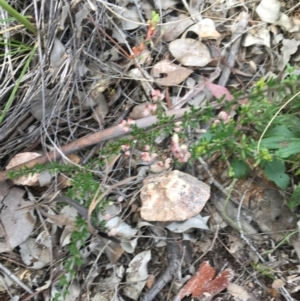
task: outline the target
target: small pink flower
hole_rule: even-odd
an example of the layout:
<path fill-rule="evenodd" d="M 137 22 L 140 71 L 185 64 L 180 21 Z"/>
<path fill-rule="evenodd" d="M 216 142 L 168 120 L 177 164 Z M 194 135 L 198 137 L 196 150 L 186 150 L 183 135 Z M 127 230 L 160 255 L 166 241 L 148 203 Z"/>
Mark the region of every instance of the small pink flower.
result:
<path fill-rule="evenodd" d="M 110 229 L 110 231 L 108 233 L 109 236 L 116 236 L 117 234 L 118 233 L 116 228 L 114 228 Z"/>
<path fill-rule="evenodd" d="M 119 196 L 117 200 L 117 202 L 121 203 L 122 202 L 125 200 L 123 196 Z"/>
<path fill-rule="evenodd" d="M 218 119 L 216 119 L 215 121 L 214 119 L 213 125 L 217 126 L 218 125 L 222 122 Z"/>
<path fill-rule="evenodd" d="M 165 164 L 161 161 L 158 161 L 157 164 L 159 167 L 163 167 L 164 165 Z"/>
<path fill-rule="evenodd" d="M 151 153 L 151 160 L 153 160 L 157 158 L 158 156 L 159 155 L 155 153 Z"/>
<path fill-rule="evenodd" d="M 109 214 L 105 214 L 104 217 L 104 218 L 107 222 L 110 218 L 111 220 L 111 215 Z"/>
<path fill-rule="evenodd" d="M 132 118 L 128 118 L 127 123 L 129 125 L 134 125 L 135 123 L 135 122 Z"/>
<path fill-rule="evenodd" d="M 130 151 L 129 150 L 125 152 L 124 155 L 124 156 L 128 158 L 129 156 L 130 158 Z"/>
<path fill-rule="evenodd" d="M 149 107 L 150 110 L 153 114 L 157 109 L 157 104 L 150 104 Z"/>
<path fill-rule="evenodd" d="M 146 106 L 142 114 L 145 118 L 146 117 L 150 115 L 150 110 L 146 107 L 148 106 Z"/>
<path fill-rule="evenodd" d="M 119 124 L 119 127 L 124 127 L 126 124 L 127 123 L 126 120 L 123 119 Z"/>
<path fill-rule="evenodd" d="M 151 158 L 149 152 L 143 152 L 141 156 L 141 159 L 146 162 L 150 162 L 151 160 Z"/>
<path fill-rule="evenodd" d="M 223 111 L 221 111 L 218 115 L 218 116 L 220 119 L 221 120 L 225 123 L 228 123 L 230 119 L 230 117 L 227 112 Z"/>
<path fill-rule="evenodd" d="M 130 149 L 130 145 L 128 144 L 123 145 L 121 146 L 121 150 L 126 151 Z"/>
<path fill-rule="evenodd" d="M 144 151 L 149 151 L 150 150 L 150 146 L 148 145 L 146 145 L 143 147 Z"/>
<path fill-rule="evenodd" d="M 167 158 L 165 161 L 165 164 L 164 165 L 167 169 L 171 167 L 172 159 L 171 158 Z"/>
<path fill-rule="evenodd" d="M 161 92 L 159 89 L 154 89 L 156 90 L 152 90 L 151 95 L 153 100 L 155 101 L 159 100 L 163 100 L 165 95 L 162 93 Z"/>

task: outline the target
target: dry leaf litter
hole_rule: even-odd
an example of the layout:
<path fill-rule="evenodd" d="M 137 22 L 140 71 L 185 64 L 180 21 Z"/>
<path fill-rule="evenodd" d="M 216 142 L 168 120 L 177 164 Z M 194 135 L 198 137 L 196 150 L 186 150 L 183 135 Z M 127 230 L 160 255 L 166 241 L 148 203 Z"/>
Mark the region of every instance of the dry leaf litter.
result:
<path fill-rule="evenodd" d="M 6 172 L 1 172 L 0 201 L 1 300 L 54 300 L 55 294 L 60 294 L 60 300 L 145 300 L 182 300 L 186 295 L 205 300 L 300 300 L 300 247 L 299 238 L 294 236 L 278 246 L 289 230 L 298 229 L 297 216 L 287 207 L 285 198 L 272 183 L 260 176 L 254 181 L 239 181 L 228 199 L 229 185 L 226 166 L 207 157 L 208 165 L 197 163 L 193 166 L 184 164 L 180 171 L 168 156 L 170 152 L 164 141 L 169 138 L 163 135 L 154 142 L 162 152 L 161 161 L 153 154 L 136 149 L 132 154 L 126 145 L 120 154 L 103 159 L 104 165 L 95 169 L 95 177 L 105 192 L 110 186 L 109 203 L 102 212 L 97 214 L 97 220 L 105 222 L 107 236 L 118 238 L 113 242 L 92 232 L 80 248 L 82 263 L 72 268 L 76 276 L 68 288 L 68 294 L 62 297 L 63 287 L 58 284 L 59 279 L 66 273 L 64 263 L 70 256 L 68 249 L 79 212 L 87 207 L 87 196 L 79 196 L 81 209 L 65 204 L 58 206 L 50 202 L 58 195 L 65 195 L 67 187 L 72 186 L 72 174 L 46 171 L 8 181 Z M 13 104 L 0 128 L 0 148 L 2 171 L 32 159 L 44 163 L 50 160 L 79 165 L 96 157 L 104 142 L 122 137 L 134 122 L 145 129 L 155 123 L 155 99 L 162 102 L 164 110 L 176 110 L 176 121 L 192 106 L 200 107 L 224 95 L 225 102 L 233 100 L 229 88 L 246 89 L 261 78 L 278 77 L 289 63 L 297 66 L 299 59 L 300 29 L 299 6 L 297 1 L 264 0 L 255 2 L 233 1 L 145 1 L 118 0 L 110 2 L 90 1 L 48 1 L 26 7 L 26 2 L 16 4 L 16 9 L 34 17 L 42 32 L 39 53 L 35 57 Z M 0 99 L 5 99 L 16 79 L 11 67 L 13 63 L 4 48 L 6 61 L 1 67 Z M 1 32 L 33 39 L 23 29 L 13 28 L 5 11 L 1 7 Z M 159 12 L 160 19 L 153 33 L 149 31 L 147 20 L 151 20 L 153 11 Z M 185 163 L 188 155 L 186 147 L 178 146 L 175 158 Z M 230 113 L 219 112 L 218 118 L 224 122 L 237 114 L 234 106 Z M 193 130 L 190 143 L 200 135 L 208 125 Z M 136 176 L 136 180 L 121 186 L 115 185 L 130 175 Z M 173 149 L 179 139 L 174 133 L 172 137 Z M 220 109 L 221 105 L 216 103 L 215 108 Z"/>

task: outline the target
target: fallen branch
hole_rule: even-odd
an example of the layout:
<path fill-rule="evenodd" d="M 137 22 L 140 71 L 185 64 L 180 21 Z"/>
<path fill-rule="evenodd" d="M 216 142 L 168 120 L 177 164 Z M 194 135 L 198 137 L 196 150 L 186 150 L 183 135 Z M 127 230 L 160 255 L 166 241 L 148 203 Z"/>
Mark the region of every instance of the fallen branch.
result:
<path fill-rule="evenodd" d="M 121 127 L 117 125 L 96 133 L 87 135 L 72 142 L 62 147 L 52 151 L 34 159 L 14 167 L 5 171 L 0 172 L 0 182 L 7 180 L 7 176 L 8 172 L 20 169 L 26 166 L 30 168 L 38 164 L 44 164 L 48 162 L 59 160 L 63 155 L 65 155 L 76 152 L 90 146 L 106 141 L 113 139 L 119 138 L 127 135 L 131 133 L 133 129 L 130 129 L 125 133 Z M 158 121 L 157 117 L 153 116 L 149 116 L 135 121 L 135 124 L 140 128 L 144 129 L 148 128 L 154 124 Z M 172 110 L 166 112 L 167 117 L 174 116 L 175 120 L 182 118 L 185 113 L 190 111 L 189 107 L 184 109 Z"/>

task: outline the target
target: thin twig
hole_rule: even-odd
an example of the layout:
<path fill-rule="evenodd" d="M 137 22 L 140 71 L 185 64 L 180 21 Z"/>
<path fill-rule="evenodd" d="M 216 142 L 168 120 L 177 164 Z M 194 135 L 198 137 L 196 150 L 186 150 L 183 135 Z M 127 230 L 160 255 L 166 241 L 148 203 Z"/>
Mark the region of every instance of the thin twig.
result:
<path fill-rule="evenodd" d="M 20 286 L 27 292 L 31 294 L 33 294 L 33 291 L 27 286 L 16 276 L 9 270 L 4 266 L 0 263 L 0 270 L 1 270 L 10 278 Z"/>
<path fill-rule="evenodd" d="M 152 287 L 145 295 L 141 300 L 142 301 L 150 301 L 154 300 L 157 295 L 163 288 L 166 284 L 170 282 L 175 274 L 178 270 L 180 266 L 181 259 L 181 255 L 179 250 L 178 243 L 175 241 L 168 241 L 166 250 L 167 252 L 168 261 L 168 265 L 165 271 L 164 272 L 158 279 Z"/>
<path fill-rule="evenodd" d="M 229 51 L 229 55 L 227 59 L 227 62 L 228 66 L 225 66 L 218 82 L 219 85 L 224 86 L 225 86 L 229 78 L 229 76 L 231 72 L 231 68 L 234 67 L 235 60 L 241 43 L 242 37 L 242 36 L 247 25 L 248 24 L 249 16 L 247 13 L 244 12 L 240 14 L 241 18 L 237 25 L 236 30 L 233 36 L 234 41 Z"/>

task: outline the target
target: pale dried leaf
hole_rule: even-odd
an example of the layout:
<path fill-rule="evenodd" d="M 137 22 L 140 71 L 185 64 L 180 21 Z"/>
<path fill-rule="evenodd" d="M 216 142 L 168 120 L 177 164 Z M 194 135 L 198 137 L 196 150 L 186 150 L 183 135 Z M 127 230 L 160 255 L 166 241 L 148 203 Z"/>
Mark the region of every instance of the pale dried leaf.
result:
<path fill-rule="evenodd" d="M 232 295 L 235 299 L 237 301 L 246 301 L 250 300 L 251 296 L 249 294 L 243 287 L 233 283 L 230 283 L 227 287 L 227 289 L 228 293 Z"/>
<path fill-rule="evenodd" d="M 140 21 L 141 21 L 135 5 L 133 5 L 129 4 L 129 5 L 121 10 L 117 8 L 117 12 L 125 19 L 121 19 L 122 29 L 125 30 L 133 30 L 139 27 L 140 25 Z"/>
<path fill-rule="evenodd" d="M 290 32 L 290 33 L 299 31 L 299 26 L 293 23 L 292 19 L 287 15 L 283 13 L 281 13 L 280 18 L 277 22 L 276 24 L 282 27 L 285 31 Z"/>
<path fill-rule="evenodd" d="M 166 226 L 166 228 L 173 232 L 178 233 L 182 233 L 189 230 L 190 229 L 196 228 L 197 229 L 209 229 L 207 225 L 207 224 L 209 217 L 210 216 L 203 217 L 199 214 L 183 222 L 173 222 Z"/>
<path fill-rule="evenodd" d="M 274 24 L 278 21 L 279 21 L 281 13 L 281 5 L 279 1 L 275 0 L 262 0 L 256 9 L 256 12 L 262 21 L 268 23 Z"/>
<path fill-rule="evenodd" d="M 199 25 L 200 29 L 198 33 L 199 37 L 204 40 L 208 39 L 212 39 L 219 40 L 221 36 L 219 32 L 215 29 L 215 24 L 213 20 L 208 18 L 203 18 L 199 23 Z"/>
<path fill-rule="evenodd" d="M 264 27 L 261 27 L 255 34 L 255 35 L 250 34 L 250 33 L 246 35 L 242 43 L 244 47 L 248 47 L 252 45 L 259 44 L 264 45 L 269 48 L 271 47 L 270 42 L 271 38 L 270 31 L 268 28 Z"/>
<path fill-rule="evenodd" d="M 0 252 L 5 252 L 10 251 L 14 248 L 22 243 L 28 238 L 32 231 L 36 222 L 36 218 L 33 213 L 33 209 L 27 206 L 33 205 L 33 203 L 29 201 L 25 201 L 23 198 L 25 191 L 19 188 L 15 187 L 10 189 L 8 193 L 1 203 L 1 207 L 0 218 L 1 222 L 0 227 Z"/>
<path fill-rule="evenodd" d="M 130 226 L 119 217 L 117 216 L 115 216 L 107 221 L 105 225 L 106 227 L 109 231 L 108 233 L 110 233 L 110 231 L 113 231 L 114 235 L 117 235 L 118 237 L 129 238 L 133 236 L 137 233 L 138 230 L 135 228 L 133 228 Z"/>
<path fill-rule="evenodd" d="M 70 13 L 70 4 L 67 2 L 65 2 L 65 4 L 62 8 L 61 18 L 59 23 L 60 24 L 59 27 L 61 30 L 64 30 L 64 24 L 66 19 Z"/>
<path fill-rule="evenodd" d="M 129 71 L 128 76 L 133 79 L 139 80 L 139 79 L 141 80 L 140 83 L 146 95 L 150 95 L 151 93 L 152 87 L 148 84 L 153 82 L 153 78 L 149 75 L 150 74 L 146 71 L 144 69 L 142 73 L 141 70 L 137 68 L 134 68 Z"/>
<path fill-rule="evenodd" d="M 129 116 L 131 118 L 134 120 L 137 120 L 145 117 L 144 113 L 146 108 L 150 103 L 151 102 L 145 102 L 147 103 L 140 104 L 135 106 Z"/>
<path fill-rule="evenodd" d="M 88 66 L 87 68 L 86 66 L 81 60 L 77 60 L 75 63 L 74 70 L 80 77 L 84 76 L 89 70 Z"/>
<path fill-rule="evenodd" d="M 187 28 L 193 24 L 192 20 L 186 17 L 188 16 L 184 14 L 180 14 L 180 15 L 175 17 L 173 16 L 166 16 L 166 22 L 167 24 L 162 27 L 162 34 L 163 32 L 162 39 L 163 41 L 168 42 L 172 41 L 185 31 L 186 29 Z M 182 20 L 178 23 L 177 21 L 180 20 Z M 176 22 L 172 22 L 172 21 L 176 21 Z M 167 23 L 170 22 L 170 24 Z"/>
<path fill-rule="evenodd" d="M 138 238 L 136 238 L 129 240 L 125 240 L 121 242 L 121 245 L 125 252 L 128 253 L 132 254 L 134 252 L 138 242 Z"/>
<path fill-rule="evenodd" d="M 148 275 L 148 272 L 147 265 L 151 258 L 151 251 L 149 250 L 140 253 L 134 257 L 130 263 L 128 268 L 126 272 L 126 280 L 128 284 L 123 290 L 124 294 L 134 300 L 138 300 L 143 289 L 146 283 Z"/>
<path fill-rule="evenodd" d="M 272 284 L 272 288 L 273 288 L 277 290 L 283 287 L 284 287 L 285 283 L 282 279 L 275 279 Z"/>
<path fill-rule="evenodd" d="M 172 41 L 169 45 L 169 49 L 172 54 L 175 58 L 177 60 L 181 63 L 186 66 L 193 66 L 202 67 L 207 65 L 211 60 L 211 56 L 209 50 L 206 45 L 196 40 L 187 38 L 188 39 L 179 39 Z"/>
<path fill-rule="evenodd" d="M 187 68 L 183 67 L 180 66 L 170 62 L 169 60 L 163 60 L 154 65 L 151 71 L 151 75 L 154 79 L 157 84 L 165 86 L 170 86 L 179 84 L 189 77 L 189 76 L 193 71 Z"/>
<path fill-rule="evenodd" d="M 52 175 L 49 170 L 45 170 L 40 173 L 38 181 L 39 181 L 39 186 L 42 187 L 46 186 L 50 184 L 51 184 L 52 180 Z"/>
<path fill-rule="evenodd" d="M 81 37 L 82 27 L 81 22 L 88 16 L 90 9 L 89 5 L 83 5 L 83 6 L 75 15 L 75 25 L 77 30 L 77 34 L 76 35 L 78 39 Z"/>
<path fill-rule="evenodd" d="M 51 52 L 50 57 L 51 66 L 55 68 L 61 66 L 63 58 L 64 58 L 65 53 L 65 49 L 63 44 L 56 38 L 55 37 L 53 48 Z"/>
<path fill-rule="evenodd" d="M 55 93 L 51 93 L 54 91 L 47 89 L 45 89 L 43 94 L 40 88 L 30 99 L 30 103 L 31 103 L 30 107 L 30 111 L 33 116 L 38 120 L 41 121 L 45 119 L 48 115 L 52 113 L 55 108 L 56 101 L 56 97 Z M 45 98 L 44 102 L 43 100 L 43 95 Z"/>
<path fill-rule="evenodd" d="M 41 248 L 34 238 L 28 238 L 25 242 L 20 245 L 20 252 L 22 260 L 26 265 L 33 269 L 40 269 L 44 267 L 46 265 L 50 263 L 51 259 L 51 250 L 48 248 Z M 51 237 L 47 238 L 51 240 Z"/>
<path fill-rule="evenodd" d="M 180 2 L 179 0 L 165 0 L 163 1 L 159 1 L 155 2 L 155 3 L 157 10 L 163 9 L 161 10 L 166 10 L 171 7 L 174 6 Z"/>
<path fill-rule="evenodd" d="M 13 167 L 29 161 L 38 157 L 41 156 L 39 153 L 29 152 L 23 152 L 25 153 L 20 153 L 14 156 L 10 161 L 6 167 L 6 169 L 9 169 Z M 30 174 L 28 175 L 21 176 L 12 180 L 17 185 L 37 186 L 39 183 L 39 174 Z"/>

